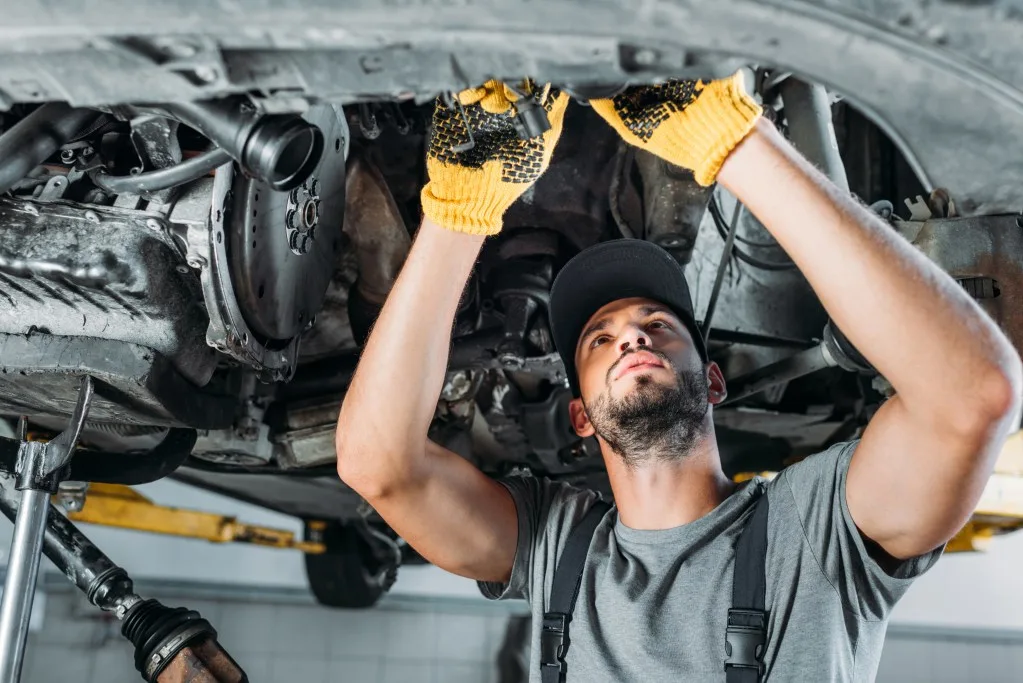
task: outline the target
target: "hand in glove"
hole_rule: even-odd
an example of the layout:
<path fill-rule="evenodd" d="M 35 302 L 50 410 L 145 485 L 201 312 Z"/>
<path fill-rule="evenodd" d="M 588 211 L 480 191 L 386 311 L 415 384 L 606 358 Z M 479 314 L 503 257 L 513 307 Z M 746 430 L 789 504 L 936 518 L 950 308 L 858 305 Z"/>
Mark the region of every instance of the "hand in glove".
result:
<path fill-rule="evenodd" d="M 539 136 L 524 141 L 516 132 L 513 105 L 520 98 L 501 82 L 492 80 L 480 87 L 463 91 L 457 96 L 464 109 L 465 117 L 456 105 L 448 106 L 439 100 L 436 106 L 427 154 L 428 182 L 420 195 L 425 216 L 439 225 L 454 231 L 480 235 L 493 235 L 501 230 L 504 212 L 546 171 L 561 131 L 568 98 L 566 94 L 553 92 L 549 87 L 528 94 L 547 111 L 550 129 Z M 470 141 L 466 118 L 471 130 L 475 145 L 463 152 L 455 149 Z"/>
<path fill-rule="evenodd" d="M 592 108 L 615 128 L 626 142 L 648 151 L 673 164 L 692 170 L 698 183 L 704 186 L 711 185 L 728 155 L 752 129 L 762 114 L 762 108 L 746 93 L 741 72 L 726 79 L 710 81 L 674 80 L 659 85 L 634 87 L 613 98 L 591 101 Z"/>

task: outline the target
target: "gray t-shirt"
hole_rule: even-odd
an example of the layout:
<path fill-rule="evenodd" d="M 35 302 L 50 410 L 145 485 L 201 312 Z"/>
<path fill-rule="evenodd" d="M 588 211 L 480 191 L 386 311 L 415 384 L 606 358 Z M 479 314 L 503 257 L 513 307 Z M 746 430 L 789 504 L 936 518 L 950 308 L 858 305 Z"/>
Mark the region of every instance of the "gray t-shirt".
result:
<path fill-rule="evenodd" d="M 726 612 L 731 605 L 734 546 L 754 503 L 765 491 L 769 498 L 766 601 L 769 614 L 764 680 L 802 683 L 809 681 L 872 681 L 876 674 L 890 611 L 914 579 L 929 569 L 941 555 L 942 548 L 884 570 L 869 554 L 847 508 L 845 492 L 847 467 L 857 442 L 840 444 L 791 466 L 769 481 L 759 477 L 746 483 L 710 513 L 686 525 L 662 530 L 639 530 L 624 526 L 613 507 L 599 524 L 590 545 L 570 630 L 571 645 L 567 657 L 567 683 L 614 681 L 724 681 Z M 511 477 L 503 482 L 515 498 L 520 536 L 509 584 L 479 583 L 482 593 L 490 599 L 521 598 L 530 602 L 532 610 L 530 681 L 539 683 L 540 632 L 556 565 L 570 531 L 597 498 L 595 493 L 533 477 Z"/>

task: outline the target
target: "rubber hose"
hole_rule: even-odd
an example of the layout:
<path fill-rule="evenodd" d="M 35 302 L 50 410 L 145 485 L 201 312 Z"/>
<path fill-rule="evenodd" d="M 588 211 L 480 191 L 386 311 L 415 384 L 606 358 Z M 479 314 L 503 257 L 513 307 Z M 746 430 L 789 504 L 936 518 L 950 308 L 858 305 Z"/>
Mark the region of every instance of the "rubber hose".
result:
<path fill-rule="evenodd" d="M 180 163 L 166 168 L 128 176 L 113 176 L 101 169 L 90 176 L 94 184 L 105 191 L 114 194 L 137 194 L 162 190 L 188 183 L 204 176 L 218 167 L 233 160 L 228 152 L 220 148 L 215 148 Z"/>
<path fill-rule="evenodd" d="M 72 107 L 61 101 L 42 105 L 0 136 L 0 193 L 7 192 L 28 175 L 100 114 L 92 110 Z"/>

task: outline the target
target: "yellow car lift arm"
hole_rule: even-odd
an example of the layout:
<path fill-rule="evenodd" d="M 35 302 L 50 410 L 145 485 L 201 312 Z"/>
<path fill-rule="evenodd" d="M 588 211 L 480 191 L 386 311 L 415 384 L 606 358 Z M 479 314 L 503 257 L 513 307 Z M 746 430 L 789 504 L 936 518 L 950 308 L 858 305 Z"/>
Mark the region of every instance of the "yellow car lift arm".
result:
<path fill-rule="evenodd" d="M 216 543 L 239 542 L 284 549 L 296 549 L 306 553 L 318 554 L 326 551 L 324 543 L 296 540 L 294 532 L 238 522 L 236 517 L 159 505 L 127 486 L 112 484 L 92 483 L 88 487 L 81 510 L 67 512 L 68 518 L 74 521 L 205 540 Z M 311 525 L 323 525 L 323 522 L 310 522 Z"/>

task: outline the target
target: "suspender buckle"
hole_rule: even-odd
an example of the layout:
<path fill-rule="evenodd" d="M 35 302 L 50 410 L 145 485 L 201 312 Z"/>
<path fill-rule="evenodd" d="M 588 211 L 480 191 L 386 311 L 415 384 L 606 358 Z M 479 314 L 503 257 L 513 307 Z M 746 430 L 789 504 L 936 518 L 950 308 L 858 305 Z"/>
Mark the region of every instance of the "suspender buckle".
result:
<path fill-rule="evenodd" d="M 762 675 L 767 629 L 767 612 L 762 610 L 733 608 L 728 610 L 728 618 L 726 632 L 726 653 L 728 657 L 724 663 L 725 671 L 731 668 L 754 669 Z"/>
<path fill-rule="evenodd" d="M 541 636 L 541 655 L 540 659 L 541 669 L 545 671 L 548 667 L 555 668 L 560 674 L 564 669 L 565 640 L 568 620 L 568 615 L 561 613 L 549 612 L 544 614 Z"/>

